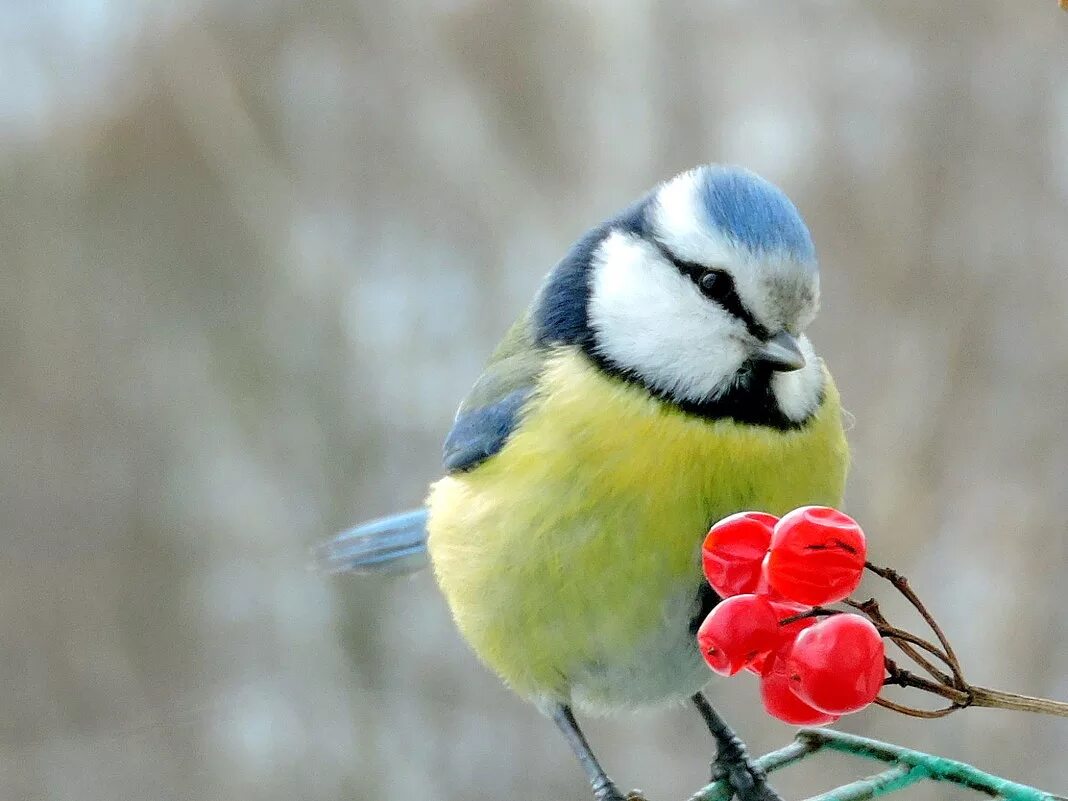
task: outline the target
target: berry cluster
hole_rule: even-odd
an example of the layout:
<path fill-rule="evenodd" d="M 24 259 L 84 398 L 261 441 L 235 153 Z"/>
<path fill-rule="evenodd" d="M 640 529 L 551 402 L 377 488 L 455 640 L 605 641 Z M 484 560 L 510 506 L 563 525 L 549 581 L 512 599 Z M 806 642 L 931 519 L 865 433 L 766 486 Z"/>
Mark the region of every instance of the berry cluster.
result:
<path fill-rule="evenodd" d="M 793 725 L 819 725 L 834 722 L 842 715 L 860 710 L 874 701 L 883 686 L 885 669 L 884 644 L 877 628 L 865 617 L 844 612 L 820 616 L 814 608 L 844 600 L 860 584 L 866 561 L 865 535 L 854 520 L 833 508 L 810 506 L 797 509 L 779 519 L 763 512 L 741 512 L 716 523 L 709 531 L 702 550 L 704 574 L 722 600 L 701 625 L 697 634 L 699 648 L 713 671 L 730 677 L 745 668 L 761 677 L 761 697 L 768 713 Z"/>

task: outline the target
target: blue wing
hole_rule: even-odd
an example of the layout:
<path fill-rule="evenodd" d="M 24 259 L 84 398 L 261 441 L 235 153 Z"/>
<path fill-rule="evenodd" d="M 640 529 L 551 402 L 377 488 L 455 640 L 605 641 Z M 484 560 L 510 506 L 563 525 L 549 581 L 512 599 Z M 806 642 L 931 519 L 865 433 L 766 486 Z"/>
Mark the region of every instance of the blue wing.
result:
<path fill-rule="evenodd" d="M 513 326 L 492 356 L 486 369 L 461 405 L 451 430 L 444 444 L 443 463 L 448 472 L 457 472 L 471 470 L 499 452 L 520 421 L 523 410 L 531 396 L 545 361 L 545 349 L 534 342 L 528 319 L 524 317 Z"/>
<path fill-rule="evenodd" d="M 532 388 L 521 388 L 513 391 L 497 402 L 477 409 L 459 414 L 445 442 L 443 464 L 448 472 L 471 470 L 501 450 L 517 423 L 519 412 L 532 393 Z"/>

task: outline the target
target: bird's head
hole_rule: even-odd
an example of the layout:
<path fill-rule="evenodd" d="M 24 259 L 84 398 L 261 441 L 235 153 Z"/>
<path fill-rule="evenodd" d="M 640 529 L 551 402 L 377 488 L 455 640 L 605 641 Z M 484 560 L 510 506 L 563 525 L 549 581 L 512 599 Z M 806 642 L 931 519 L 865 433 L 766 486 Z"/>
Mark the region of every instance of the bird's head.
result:
<path fill-rule="evenodd" d="M 550 277 L 541 294 L 537 321 L 541 340 L 576 342 L 605 369 L 642 384 L 655 394 L 702 413 L 788 427 L 803 422 L 819 405 L 823 383 L 821 366 L 803 332 L 816 316 L 819 300 L 819 274 L 813 242 L 798 210 L 779 188 L 742 168 L 709 165 L 694 169 L 669 180 L 619 216 L 596 228 L 577 244 Z"/>

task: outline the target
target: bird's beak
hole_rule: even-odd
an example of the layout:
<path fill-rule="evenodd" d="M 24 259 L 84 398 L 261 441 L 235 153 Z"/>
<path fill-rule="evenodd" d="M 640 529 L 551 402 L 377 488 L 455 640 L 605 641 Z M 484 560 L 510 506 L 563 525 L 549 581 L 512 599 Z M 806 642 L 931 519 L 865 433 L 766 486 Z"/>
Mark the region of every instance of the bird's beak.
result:
<path fill-rule="evenodd" d="M 780 331 L 765 342 L 751 355 L 754 361 L 766 363 L 776 371 L 787 372 L 799 370 L 805 366 L 806 361 L 795 338 L 785 331 Z"/>

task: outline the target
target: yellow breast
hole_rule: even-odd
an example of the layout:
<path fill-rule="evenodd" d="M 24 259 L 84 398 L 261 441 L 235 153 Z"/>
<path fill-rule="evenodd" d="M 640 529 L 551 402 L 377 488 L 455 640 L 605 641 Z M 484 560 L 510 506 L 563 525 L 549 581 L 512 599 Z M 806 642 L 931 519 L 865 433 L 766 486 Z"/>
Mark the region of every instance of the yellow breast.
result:
<path fill-rule="evenodd" d="M 601 673 L 615 677 L 609 683 L 634 683 L 634 695 L 657 695 L 664 681 L 643 682 L 642 669 L 649 643 L 676 642 L 693 653 L 677 657 L 691 660 L 696 653 L 685 627 L 700 579 L 699 549 L 709 523 L 738 510 L 757 509 L 779 514 L 802 504 L 840 504 L 848 460 L 837 391 L 827 373 L 823 405 L 801 430 L 785 431 L 693 417 L 654 399 L 642 389 L 605 376 L 578 350 L 562 349 L 551 358 L 528 413 L 501 452 L 471 472 L 446 477 L 433 486 L 430 496 L 429 547 L 436 575 L 460 630 L 482 659 L 520 693 L 529 697 L 568 701 L 578 685 Z M 605 698 L 628 695 L 625 687 L 605 689 Z"/>

